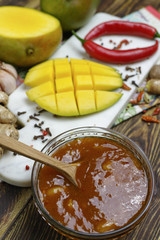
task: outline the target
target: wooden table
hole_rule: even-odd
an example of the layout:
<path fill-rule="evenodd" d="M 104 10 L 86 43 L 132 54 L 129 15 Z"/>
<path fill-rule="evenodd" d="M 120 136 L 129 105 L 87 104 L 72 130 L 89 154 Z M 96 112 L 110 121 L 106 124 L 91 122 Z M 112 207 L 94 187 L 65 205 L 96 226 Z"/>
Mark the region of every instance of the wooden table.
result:
<path fill-rule="evenodd" d="M 10 239 L 15 240 L 35 240 L 66 239 L 51 228 L 47 224 L 40 216 L 33 202 L 31 188 L 22 188 L 13 186 L 1 181 L 0 186 L 0 240 L 6 240 Z M 160 125 L 155 123 L 149 125 L 141 120 L 141 114 L 140 114 L 118 125 L 114 129 L 123 134 L 124 134 L 136 142 L 144 151 L 148 157 L 152 165 L 154 171 L 156 184 L 154 200 L 148 214 L 139 226 L 129 234 L 120 240 L 160 240 L 160 167 L 160 143 L 159 139 L 160 133 Z M 149 1 L 142 0 L 136 1 L 130 0 L 103 0 L 99 6 L 98 11 L 109 13 L 121 17 L 148 5 L 151 5 L 160 11 L 160 2 L 156 0 L 147 0 Z M 26 0 L 22 1 L 16 0 L 0 0 L 0 6 L 7 5 L 14 5 L 25 6 L 39 9 L 39 0 Z"/>

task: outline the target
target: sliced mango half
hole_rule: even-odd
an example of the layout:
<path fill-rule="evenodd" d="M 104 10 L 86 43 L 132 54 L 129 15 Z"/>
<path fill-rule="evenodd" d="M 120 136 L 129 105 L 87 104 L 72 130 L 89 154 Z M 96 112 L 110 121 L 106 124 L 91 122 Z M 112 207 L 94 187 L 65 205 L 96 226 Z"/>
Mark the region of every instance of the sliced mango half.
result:
<path fill-rule="evenodd" d="M 84 115 L 94 113 L 105 109 L 112 106 L 114 104 L 122 97 L 122 93 L 118 92 L 113 92 L 111 91 L 122 87 L 123 81 L 121 75 L 114 68 L 86 60 L 74 59 L 70 59 L 66 58 L 64 59 L 53 59 L 37 65 L 30 69 L 27 74 L 24 83 L 32 88 L 26 92 L 28 97 L 31 101 L 35 101 L 39 106 L 48 111 L 54 114 L 62 116 L 73 116 Z"/>

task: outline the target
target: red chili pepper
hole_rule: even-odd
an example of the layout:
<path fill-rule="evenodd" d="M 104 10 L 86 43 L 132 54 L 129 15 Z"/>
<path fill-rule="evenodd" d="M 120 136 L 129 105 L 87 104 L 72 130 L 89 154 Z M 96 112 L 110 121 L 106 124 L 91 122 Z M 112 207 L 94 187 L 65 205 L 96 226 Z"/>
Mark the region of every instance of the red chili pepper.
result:
<path fill-rule="evenodd" d="M 158 41 L 156 40 L 155 44 L 149 47 L 141 48 L 126 50 L 113 50 L 105 48 L 101 46 L 90 40 L 81 39 L 73 30 L 72 32 L 81 42 L 87 53 L 92 57 L 101 61 L 113 63 L 118 64 L 122 64 L 131 63 L 143 60 L 149 57 L 155 53 L 157 51 L 158 47 Z"/>
<path fill-rule="evenodd" d="M 126 21 L 116 20 L 112 20 L 114 21 L 110 21 L 104 22 L 100 24 L 95 27 L 86 35 L 85 39 L 88 40 L 94 39 L 101 36 L 106 35 L 114 35 L 112 34 L 120 35 L 124 35 L 137 36 L 146 38 L 151 39 L 153 39 L 157 37 L 160 37 L 160 35 L 155 28 L 147 24 L 135 22 Z"/>
<path fill-rule="evenodd" d="M 160 122 L 157 118 L 150 116 L 144 115 L 140 118 L 144 121 L 149 122 L 160 123 Z"/>
<path fill-rule="evenodd" d="M 140 102 L 142 98 L 144 91 L 142 91 L 138 94 L 137 98 L 137 102 Z"/>
<path fill-rule="evenodd" d="M 126 90 L 130 90 L 132 89 L 128 86 L 126 86 L 128 85 L 123 82 L 122 89 Z"/>
<path fill-rule="evenodd" d="M 157 108 L 153 111 L 152 115 L 158 115 L 160 112 L 160 107 L 155 107 Z"/>

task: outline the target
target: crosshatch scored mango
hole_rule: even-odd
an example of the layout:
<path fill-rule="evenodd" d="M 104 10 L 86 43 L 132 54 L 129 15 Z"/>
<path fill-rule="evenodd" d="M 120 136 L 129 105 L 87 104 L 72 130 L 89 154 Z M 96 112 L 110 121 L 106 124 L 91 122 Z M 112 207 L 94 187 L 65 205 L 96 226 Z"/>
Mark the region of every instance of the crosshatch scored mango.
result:
<path fill-rule="evenodd" d="M 121 87 L 123 83 L 121 75 L 112 67 L 96 63 L 91 61 L 78 59 L 73 59 L 64 58 L 60 59 L 49 60 L 34 67 L 30 69 L 26 76 L 24 83 L 31 88 L 26 93 L 28 97 L 31 101 L 35 101 L 39 106 L 52 113 L 57 115 L 64 116 L 74 116 L 90 114 L 92 113 L 101 111 L 111 106 L 117 102 L 122 96 L 122 92 L 113 91 Z"/>

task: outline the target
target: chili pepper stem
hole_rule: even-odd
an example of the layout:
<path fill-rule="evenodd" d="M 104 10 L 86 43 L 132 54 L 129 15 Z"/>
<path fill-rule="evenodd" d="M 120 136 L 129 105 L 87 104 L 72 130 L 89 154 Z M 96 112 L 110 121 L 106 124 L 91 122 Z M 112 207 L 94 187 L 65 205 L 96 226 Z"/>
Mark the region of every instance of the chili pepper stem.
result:
<path fill-rule="evenodd" d="M 82 45 L 86 42 L 86 40 L 79 37 L 74 30 L 72 30 L 72 34 L 78 39 L 81 41 Z"/>
<path fill-rule="evenodd" d="M 160 38 L 160 35 L 157 31 L 154 36 L 154 38 Z"/>

